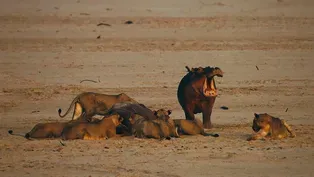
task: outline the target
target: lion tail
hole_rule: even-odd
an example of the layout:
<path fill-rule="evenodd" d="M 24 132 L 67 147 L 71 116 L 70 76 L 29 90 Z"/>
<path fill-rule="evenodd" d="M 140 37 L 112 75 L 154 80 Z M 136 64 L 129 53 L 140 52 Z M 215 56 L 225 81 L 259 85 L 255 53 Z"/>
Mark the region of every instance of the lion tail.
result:
<path fill-rule="evenodd" d="M 27 139 L 30 139 L 30 134 L 28 133 L 24 134 L 26 135 L 22 134 L 14 133 L 13 130 L 8 130 L 8 133 L 15 136 L 19 136 L 23 137 Z"/>
<path fill-rule="evenodd" d="M 286 122 L 287 121 L 282 120 L 283 125 L 284 125 L 289 133 L 290 133 L 291 137 L 294 137 L 292 138 L 296 137 L 296 135 L 294 131 L 292 129 Z"/>
<path fill-rule="evenodd" d="M 75 97 L 71 103 L 68 109 L 64 115 L 61 115 L 62 110 L 61 109 L 61 108 L 58 109 L 58 113 L 61 118 L 65 117 L 70 111 L 71 109 L 75 104 L 75 102 L 77 102 L 80 95 L 79 95 Z"/>
<path fill-rule="evenodd" d="M 28 133 L 26 133 L 25 136 L 26 139 L 30 139 L 30 134 Z"/>
<path fill-rule="evenodd" d="M 202 134 L 200 135 L 206 136 L 219 137 L 219 134 L 213 133 L 207 133 L 204 131 L 200 133 Z"/>

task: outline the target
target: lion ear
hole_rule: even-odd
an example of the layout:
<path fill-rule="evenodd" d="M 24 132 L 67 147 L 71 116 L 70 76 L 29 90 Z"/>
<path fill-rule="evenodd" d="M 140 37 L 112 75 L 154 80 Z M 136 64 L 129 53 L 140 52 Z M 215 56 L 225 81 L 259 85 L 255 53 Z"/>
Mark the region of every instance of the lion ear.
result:
<path fill-rule="evenodd" d="M 170 110 L 166 111 L 168 112 L 168 116 L 169 115 L 173 112 Z"/>
<path fill-rule="evenodd" d="M 259 118 L 259 114 L 254 113 L 255 118 Z"/>

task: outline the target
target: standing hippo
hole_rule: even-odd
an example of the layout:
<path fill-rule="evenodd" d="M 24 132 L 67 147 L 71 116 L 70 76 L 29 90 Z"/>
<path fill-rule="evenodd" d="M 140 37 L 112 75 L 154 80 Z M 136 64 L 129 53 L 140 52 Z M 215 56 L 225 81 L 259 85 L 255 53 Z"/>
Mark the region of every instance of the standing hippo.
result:
<path fill-rule="evenodd" d="M 204 67 L 194 68 L 190 69 L 190 68 L 186 66 L 188 72 L 181 80 L 178 87 L 177 94 L 178 100 L 183 109 L 185 113 L 186 120 L 195 120 L 195 115 L 193 114 L 199 113 L 203 113 L 203 122 L 204 128 L 212 128 L 211 117 L 212 110 L 217 94 L 217 89 L 215 83 L 214 76 L 223 77 L 223 72 L 220 68 L 216 67 L 210 67 L 210 66 L 203 68 Z"/>

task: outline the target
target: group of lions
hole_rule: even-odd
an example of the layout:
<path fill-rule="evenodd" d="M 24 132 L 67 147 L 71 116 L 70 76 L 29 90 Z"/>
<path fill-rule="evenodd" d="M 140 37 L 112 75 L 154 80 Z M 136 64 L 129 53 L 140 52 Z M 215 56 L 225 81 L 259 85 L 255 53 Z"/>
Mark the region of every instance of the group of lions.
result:
<path fill-rule="evenodd" d="M 64 117 L 69 113 L 72 107 L 74 107 L 73 115 L 71 120 L 67 122 L 41 123 L 35 125 L 31 131 L 22 136 L 28 139 L 33 138 L 37 139 L 44 138 L 60 138 L 64 140 L 71 140 L 75 139 L 92 140 L 106 139 L 116 136 L 117 132 L 126 135 L 132 135 L 138 138 L 170 139 L 173 137 L 178 138 L 182 134 L 193 135 L 200 134 L 204 136 L 210 136 L 217 137 L 220 135 L 213 133 L 206 133 L 203 128 L 212 128 L 211 116 L 213 105 L 218 94 L 214 78 L 216 76 L 223 77 L 223 71 L 217 67 L 204 67 L 192 68 L 186 67 L 188 72 L 181 80 L 179 84 L 177 94 L 178 100 L 184 111 L 186 119 L 174 119 L 170 118 L 171 110 L 160 109 L 154 111 L 148 108 L 143 104 L 139 103 L 124 93 L 116 95 L 112 95 L 89 92 L 85 92 L 78 95 L 74 98 L 65 114 L 61 115 L 62 109 L 58 110 L 59 116 Z M 294 137 L 296 136 L 289 125 L 283 120 L 271 116 L 267 114 L 254 114 L 253 124 L 252 128 L 256 133 L 247 139 L 248 141 L 266 138 L 280 139 L 289 136 Z M 203 113 L 203 122 L 195 118 L 196 113 Z M 103 115 L 101 119 L 94 118 L 95 115 Z M 19 135 L 10 130 L 8 132 L 13 135 Z"/>
<path fill-rule="evenodd" d="M 86 117 L 85 108 L 83 105 L 88 105 L 89 110 L 101 110 L 97 105 L 110 104 L 108 103 L 104 103 L 108 99 L 102 99 L 102 104 L 99 103 L 95 104 L 91 104 L 97 98 L 83 101 L 85 102 L 79 101 L 75 102 L 75 105 L 80 105 L 74 108 L 74 114 L 71 121 L 65 122 L 41 123 L 35 125 L 32 130 L 23 136 L 28 139 L 35 138 L 35 139 L 50 138 L 60 138 L 63 140 L 81 139 L 86 140 L 94 140 L 107 139 L 116 136 L 117 132 L 121 132 L 126 135 L 133 135 L 139 138 L 172 139 L 171 137 L 179 138 L 182 133 L 191 135 L 200 134 L 207 136 L 212 136 L 217 137 L 217 134 L 206 134 L 200 120 L 170 119 L 171 110 L 160 109 L 156 111 L 152 111 L 144 105 L 136 102 L 132 99 L 133 103 L 129 100 L 121 102 L 114 103 L 110 109 L 104 109 L 102 113 L 93 111 L 89 112 L 93 115 L 104 115 L 103 119 L 99 119 L 91 117 Z M 91 97 L 94 93 L 90 92 L 88 93 L 83 93 L 80 95 Z M 118 95 L 113 95 L 95 94 L 104 97 L 109 97 L 110 96 L 115 97 Z M 75 109 L 77 108 L 81 110 L 81 116 L 76 117 L 75 113 L 80 112 Z M 15 135 L 12 130 L 9 130 L 9 133 Z M 124 93 L 125 99 L 127 96 Z"/>

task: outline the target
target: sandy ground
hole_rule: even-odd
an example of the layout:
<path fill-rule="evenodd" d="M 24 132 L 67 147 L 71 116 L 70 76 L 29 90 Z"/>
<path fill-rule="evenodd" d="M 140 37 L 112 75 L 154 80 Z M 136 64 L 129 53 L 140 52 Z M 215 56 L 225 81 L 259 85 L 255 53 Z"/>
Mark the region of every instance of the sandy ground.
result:
<path fill-rule="evenodd" d="M 142 176 L 163 176 L 167 177 L 188 176 L 277 176 L 314 176 L 314 121 L 313 117 L 314 111 L 314 2 L 310 0 L 297 1 L 291 0 L 237 0 L 204 1 L 172 0 L 146 1 L 147 0 L 117 1 L 68 0 L 42 1 L 1 0 L 0 17 L 0 176 Z M 8 135 L 7 130 L 12 128 L 15 132 L 24 133 L 29 131 L 37 122 L 70 121 L 70 116 L 62 119 L 57 116 L 58 108 L 67 109 L 73 98 L 84 90 L 110 94 L 125 93 L 153 109 L 164 108 L 173 110 L 172 119 L 184 118 L 184 114 L 176 98 L 177 85 L 186 72 L 185 65 L 192 67 L 205 66 L 218 66 L 225 71 L 224 77 L 216 79 L 219 94 L 214 107 L 212 117 L 214 128 L 207 131 L 220 133 L 220 137 L 187 136 L 169 141 L 146 139 L 142 140 L 131 137 L 121 137 L 100 141 L 67 141 L 65 146 L 61 146 L 58 140 L 38 140 L 30 141 L 20 137 Z M 267 113 L 285 119 L 297 133 L 297 137 L 293 139 L 247 142 L 246 138 L 252 133 L 251 124 L 254 113 Z M 80 83 L 84 78 L 99 81 Z M 228 106 L 230 110 L 221 110 L 220 106 Z M 96 26 L 102 22 L 111 26 Z M 134 24 L 123 24 L 130 19 Z"/>

